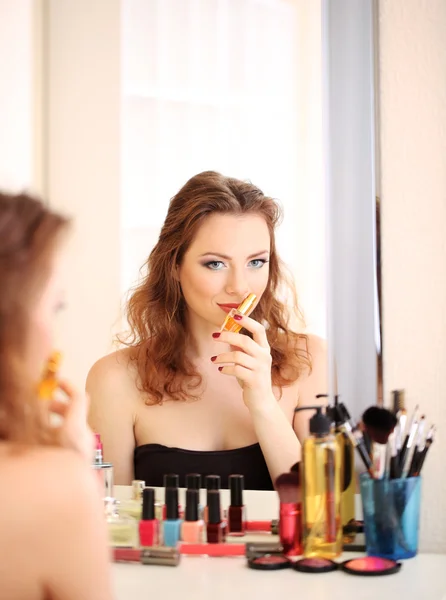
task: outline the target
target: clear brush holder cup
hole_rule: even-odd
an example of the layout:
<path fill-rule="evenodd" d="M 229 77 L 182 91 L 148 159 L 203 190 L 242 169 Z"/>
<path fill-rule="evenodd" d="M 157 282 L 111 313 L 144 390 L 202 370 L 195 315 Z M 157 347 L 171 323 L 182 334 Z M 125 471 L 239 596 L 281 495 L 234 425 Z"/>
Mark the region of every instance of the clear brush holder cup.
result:
<path fill-rule="evenodd" d="M 387 479 L 375 480 L 365 473 L 360 476 L 360 488 L 362 501 L 367 555 L 376 556 L 396 560 L 414 557 L 418 552 L 420 507 L 421 495 L 421 477 L 414 477 L 391 480 Z"/>

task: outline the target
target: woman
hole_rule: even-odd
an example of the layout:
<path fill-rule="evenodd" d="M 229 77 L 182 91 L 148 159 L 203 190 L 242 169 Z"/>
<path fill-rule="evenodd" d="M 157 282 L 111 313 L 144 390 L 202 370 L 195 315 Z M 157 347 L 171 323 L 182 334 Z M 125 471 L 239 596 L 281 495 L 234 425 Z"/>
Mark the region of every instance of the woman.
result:
<path fill-rule="evenodd" d="M 274 230 L 280 218 L 279 205 L 253 185 L 212 172 L 204 172 L 190 179 L 171 201 L 159 239 L 148 260 L 146 277 L 132 293 L 128 306 L 128 320 L 132 331 L 126 347 L 101 359 L 91 369 L 87 382 L 91 403 L 90 424 L 102 435 L 106 459 L 114 463 L 116 484 L 129 484 L 134 477 L 145 480 L 147 485 L 163 485 L 163 473 L 179 473 L 181 486 L 188 472 L 220 475 L 225 487 L 229 473 L 245 474 L 245 487 L 255 489 L 273 489 L 272 481 L 300 459 L 301 442 L 305 438 L 311 411 L 294 412 L 296 406 L 314 404 L 316 394 L 327 390 L 325 347 L 321 340 L 313 336 L 294 333 L 289 326 L 289 314 L 278 294 L 284 290 L 285 279 L 275 245 Z M 228 311 L 239 304 L 250 292 L 257 296 L 254 312 L 240 319 L 243 329 L 240 333 L 219 332 Z"/>
<path fill-rule="evenodd" d="M 91 468 L 93 436 L 86 423 L 87 405 L 85 396 L 76 394 L 65 382 L 60 385 L 67 401 L 53 402 L 51 406 L 37 397 L 36 389 L 46 361 L 53 349 L 53 324 L 55 315 L 62 306 L 60 246 L 69 223 L 36 200 L 24 195 L 13 196 L 0 193 L 0 532 L 0 567 L 1 597 L 9 599 L 41 599 L 92 600 L 112 598 L 105 521 L 98 485 Z M 50 425 L 49 412 L 60 414 L 61 425 Z"/>

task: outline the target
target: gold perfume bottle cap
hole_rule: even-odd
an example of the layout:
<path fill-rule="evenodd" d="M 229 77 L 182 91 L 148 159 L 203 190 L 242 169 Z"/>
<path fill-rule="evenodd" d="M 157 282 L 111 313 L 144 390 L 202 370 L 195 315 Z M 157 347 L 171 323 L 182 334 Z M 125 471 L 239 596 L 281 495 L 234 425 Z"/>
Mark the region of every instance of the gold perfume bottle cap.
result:
<path fill-rule="evenodd" d="M 243 315 L 247 315 L 250 310 L 251 308 L 252 310 L 253 305 L 256 300 L 256 295 L 252 293 L 250 293 L 237 308 L 237 311 L 243 314 Z"/>
<path fill-rule="evenodd" d="M 145 487 L 145 481 L 141 480 L 133 480 L 132 483 L 132 492 L 133 500 L 140 501 L 142 498 L 142 494 L 143 490 Z"/>

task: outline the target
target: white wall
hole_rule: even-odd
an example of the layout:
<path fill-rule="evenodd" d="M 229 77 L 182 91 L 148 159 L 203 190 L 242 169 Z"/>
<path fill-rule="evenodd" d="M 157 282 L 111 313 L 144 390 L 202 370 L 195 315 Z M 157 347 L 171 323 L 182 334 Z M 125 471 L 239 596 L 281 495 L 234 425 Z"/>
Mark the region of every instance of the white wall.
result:
<path fill-rule="evenodd" d="M 110 350 L 113 325 L 118 317 L 120 265 L 119 261 L 120 163 L 120 0 L 48 0 L 46 13 L 47 47 L 46 65 L 47 125 L 47 157 L 48 196 L 51 206 L 74 217 L 74 233 L 71 240 L 67 278 L 68 309 L 60 318 L 59 345 L 65 356 L 64 370 L 77 385 L 83 387 L 86 375 L 93 362 Z"/>
<path fill-rule="evenodd" d="M 39 62 L 40 58 L 39 43 L 39 13 L 37 0 L 0 0 L 0 188 L 16 191 L 26 188 L 41 192 L 40 151 L 40 97 L 39 93 L 40 75 Z"/>
<path fill-rule="evenodd" d="M 446 552 L 446 480 L 444 463 L 446 452 L 446 103 L 446 3 L 442 0 L 403 0 L 380 0 L 380 66 L 381 160 L 384 339 L 384 360 L 386 395 L 394 388 L 405 388 L 408 407 L 412 409 L 418 403 L 430 422 L 438 426 L 437 440 L 431 449 L 426 462 L 423 484 L 421 546 L 423 550 Z"/>

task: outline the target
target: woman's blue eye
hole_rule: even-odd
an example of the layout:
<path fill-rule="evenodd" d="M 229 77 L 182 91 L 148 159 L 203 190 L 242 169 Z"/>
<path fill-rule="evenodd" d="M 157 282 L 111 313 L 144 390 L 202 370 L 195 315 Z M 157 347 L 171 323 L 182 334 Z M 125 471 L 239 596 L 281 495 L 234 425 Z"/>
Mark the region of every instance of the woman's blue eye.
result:
<path fill-rule="evenodd" d="M 224 264 L 222 261 L 212 261 L 205 263 L 205 266 L 210 269 L 213 270 L 220 270 Z"/>
<path fill-rule="evenodd" d="M 249 264 L 253 266 L 255 268 L 260 268 L 269 261 L 265 259 L 255 259 L 251 261 L 250 262 Z M 252 264 L 255 263 L 257 264 Z"/>

